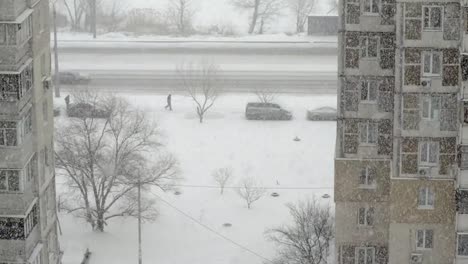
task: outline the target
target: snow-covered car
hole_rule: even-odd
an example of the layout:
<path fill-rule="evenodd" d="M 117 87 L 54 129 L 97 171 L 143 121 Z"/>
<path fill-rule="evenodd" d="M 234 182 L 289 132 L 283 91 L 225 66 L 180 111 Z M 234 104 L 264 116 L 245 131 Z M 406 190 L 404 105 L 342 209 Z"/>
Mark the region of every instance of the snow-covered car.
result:
<path fill-rule="evenodd" d="M 59 80 L 61 84 L 75 85 L 82 84 L 86 84 L 90 82 L 89 76 L 82 74 L 78 72 L 60 72 L 59 75 Z"/>
<path fill-rule="evenodd" d="M 311 110 L 310 109 L 307 113 L 307 118 L 308 120 L 317 121 L 333 121 L 337 120 L 337 112 L 336 108 L 330 107 L 321 107 Z"/>
<path fill-rule="evenodd" d="M 245 116 L 246 114 L 246 119 L 251 120 L 292 120 L 292 113 L 284 109 L 280 105 L 273 103 L 254 103 L 252 102 L 247 104 L 246 109 Z"/>

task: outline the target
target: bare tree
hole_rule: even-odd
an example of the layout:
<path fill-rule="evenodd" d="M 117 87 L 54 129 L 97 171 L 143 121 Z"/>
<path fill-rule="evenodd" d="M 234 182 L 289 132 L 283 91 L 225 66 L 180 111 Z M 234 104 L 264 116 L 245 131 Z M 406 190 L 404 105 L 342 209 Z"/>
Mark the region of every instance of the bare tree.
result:
<path fill-rule="evenodd" d="M 220 187 L 220 194 L 222 195 L 224 191 L 224 188 L 225 186 L 232 176 L 233 172 L 232 168 L 227 167 L 225 168 L 220 168 L 214 171 L 213 173 L 213 177 L 215 181 Z"/>
<path fill-rule="evenodd" d="M 272 88 L 264 88 L 262 89 L 257 89 L 255 90 L 255 94 L 258 100 L 263 103 L 271 103 L 275 101 L 277 95 L 277 91 Z"/>
<path fill-rule="evenodd" d="M 72 31 L 78 31 L 82 29 L 82 19 L 83 19 L 86 12 L 87 12 L 88 4 L 87 0 L 63 0 L 63 3 L 65 7 L 66 8 Z"/>
<path fill-rule="evenodd" d="M 306 23 L 309 15 L 313 10 L 315 6 L 316 2 L 316 0 L 288 0 L 288 5 L 295 17 L 296 23 L 296 29 L 297 33 L 299 33 L 304 32 Z"/>
<path fill-rule="evenodd" d="M 124 21 L 126 17 L 125 9 L 127 9 L 124 0 L 114 0 L 110 1 L 102 2 L 101 6 L 98 8 L 97 23 L 102 26 L 103 26 L 105 31 L 109 32 L 113 32 L 118 31 Z"/>
<path fill-rule="evenodd" d="M 248 34 L 253 34 L 258 25 L 260 27 L 259 32 L 260 34 L 263 33 L 264 27 L 273 18 L 278 15 L 283 6 L 283 0 L 231 0 L 231 2 L 235 7 L 252 12 L 250 18 Z"/>
<path fill-rule="evenodd" d="M 269 238 L 278 245 L 278 255 L 277 263 L 288 264 L 325 264 L 329 255 L 329 250 L 330 244 L 334 236 L 334 218 L 331 212 L 330 205 L 325 206 L 321 205 L 314 197 L 313 199 L 299 202 L 297 205 L 292 204 L 288 204 L 289 211 L 293 219 L 292 225 L 275 228 L 270 230 L 266 233 Z"/>
<path fill-rule="evenodd" d="M 168 10 L 168 17 L 171 22 L 175 25 L 177 29 L 180 34 L 186 34 L 193 29 L 192 21 L 195 11 L 193 7 L 193 0 L 170 0 Z"/>
<path fill-rule="evenodd" d="M 238 195 L 244 199 L 246 201 L 248 209 L 251 209 L 252 204 L 256 201 L 257 201 L 265 195 L 266 191 L 254 178 L 250 177 L 245 177 L 247 178 L 242 179 L 239 184 L 241 186 L 237 190 Z"/>
<path fill-rule="evenodd" d="M 74 203 L 68 203 L 66 210 L 84 218 L 94 230 L 103 231 L 108 220 L 116 217 L 127 216 L 136 216 L 137 210 L 136 190 L 139 185 L 145 190 L 154 186 L 166 191 L 177 178 L 178 173 L 176 160 L 160 148 L 156 126 L 148 120 L 144 112 L 132 107 L 123 99 L 112 96 L 105 98 L 88 91 L 74 94 L 74 101 L 78 104 L 86 104 L 92 109 L 89 113 L 76 118 L 70 118 L 65 126 L 57 129 L 56 138 L 56 161 L 57 173 L 65 176 L 71 194 L 75 199 L 69 199 Z M 147 219 L 154 218 L 153 202 L 147 196 L 142 202 L 145 212 L 143 216 Z M 108 118 L 99 118 L 92 114 L 104 110 L 109 113 Z"/>
<path fill-rule="evenodd" d="M 205 115 L 214 104 L 218 97 L 223 82 L 220 76 L 220 70 L 218 66 L 212 63 L 204 62 L 195 64 L 191 63 L 185 63 L 178 65 L 176 70 L 181 80 L 183 89 L 185 90 L 196 105 L 196 112 L 199 118 L 199 122 L 203 123 Z"/>
<path fill-rule="evenodd" d="M 260 20 L 258 23 L 258 32 L 259 34 L 263 34 L 265 30 L 265 28 L 270 22 L 275 20 L 281 13 L 281 10 L 285 7 L 284 2 L 285 4 L 284 0 L 262 0 L 260 7 L 260 9 L 259 16 Z"/>

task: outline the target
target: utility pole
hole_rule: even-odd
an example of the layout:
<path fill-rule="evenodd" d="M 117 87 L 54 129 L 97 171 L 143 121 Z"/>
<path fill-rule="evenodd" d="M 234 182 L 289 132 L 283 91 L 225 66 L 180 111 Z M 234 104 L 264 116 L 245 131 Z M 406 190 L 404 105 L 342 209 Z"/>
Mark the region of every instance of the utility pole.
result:
<path fill-rule="evenodd" d="M 142 250 L 141 245 L 142 247 L 141 228 L 141 177 L 139 174 L 138 181 L 138 263 L 141 264 L 142 264 Z"/>
<path fill-rule="evenodd" d="M 59 98 L 60 96 L 60 82 L 59 69 L 58 52 L 57 27 L 56 14 L 56 10 L 55 1 L 53 4 L 53 17 L 54 37 L 54 64 L 55 72 L 53 82 L 54 82 L 55 92 L 55 97 Z"/>

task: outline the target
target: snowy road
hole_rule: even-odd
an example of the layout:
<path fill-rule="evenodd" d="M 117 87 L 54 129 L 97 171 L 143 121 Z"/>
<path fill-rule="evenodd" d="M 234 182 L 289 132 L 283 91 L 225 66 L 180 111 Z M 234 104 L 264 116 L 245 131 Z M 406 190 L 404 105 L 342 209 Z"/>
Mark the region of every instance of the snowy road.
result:
<path fill-rule="evenodd" d="M 337 81 L 335 73 L 325 72 L 282 72 L 260 71 L 230 71 L 221 73 L 219 85 L 223 88 L 224 92 L 252 92 L 256 89 L 271 89 L 272 91 L 284 93 L 308 93 L 331 94 L 336 93 L 336 85 Z M 88 74 L 91 80 L 88 87 L 92 89 L 98 89 L 102 91 L 117 92 L 147 92 L 154 93 L 179 92 L 183 91 L 182 82 L 177 74 L 173 71 L 140 71 L 136 72 L 118 71 L 108 71 L 97 70 L 93 71 L 81 71 Z M 75 89 L 75 86 L 63 86 L 67 90 Z"/>
<path fill-rule="evenodd" d="M 88 74 L 91 79 L 90 88 L 108 91 L 132 91 L 157 92 L 176 91 L 180 89 L 175 70 L 180 63 L 207 61 L 219 65 L 223 79 L 226 91 L 245 92 L 266 87 L 283 92 L 306 93 L 336 93 L 337 73 L 337 60 L 336 55 L 298 54 L 293 52 L 289 54 L 264 51 L 254 55 L 249 52 L 241 52 L 237 49 L 233 50 L 228 49 L 228 44 L 225 50 L 217 52 L 211 52 L 207 50 L 203 52 L 197 51 L 190 52 L 186 49 L 178 49 L 179 53 L 147 53 L 143 51 L 139 53 L 126 53 L 104 52 L 100 53 L 86 52 L 79 54 L 72 52 L 64 52 L 60 54 L 60 71 L 76 71 Z M 75 87 L 63 87 L 68 90 Z"/>

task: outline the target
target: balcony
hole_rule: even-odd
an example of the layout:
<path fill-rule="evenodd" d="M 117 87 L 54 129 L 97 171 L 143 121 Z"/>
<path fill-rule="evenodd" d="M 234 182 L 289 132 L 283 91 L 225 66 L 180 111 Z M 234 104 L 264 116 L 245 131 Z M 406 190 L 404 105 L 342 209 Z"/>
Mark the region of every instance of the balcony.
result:
<path fill-rule="evenodd" d="M 6 89 L 0 93 L 0 113 L 7 119 L 13 120 L 18 119 L 22 112 L 28 110 L 27 104 L 28 104 L 32 95 L 33 79 L 32 60 L 28 59 L 18 71 L 10 72 L 0 72 L 0 85 Z"/>
<path fill-rule="evenodd" d="M 29 158 L 33 155 L 34 151 L 33 147 L 34 143 L 33 140 L 32 133 L 30 133 L 23 138 L 22 137 L 16 146 L 0 146 L 0 168 L 15 168 L 22 169 L 27 163 Z M 18 134 L 17 137 L 21 137 Z"/>
<path fill-rule="evenodd" d="M 27 5 L 26 7 L 27 1 L 25 0 L 2 0 L 2 7 L 0 10 L 0 21 L 15 21 L 18 16 L 22 16 L 20 15 L 25 12 Z"/>

